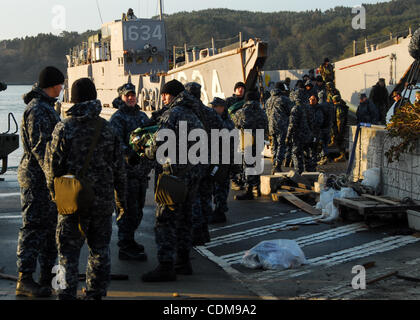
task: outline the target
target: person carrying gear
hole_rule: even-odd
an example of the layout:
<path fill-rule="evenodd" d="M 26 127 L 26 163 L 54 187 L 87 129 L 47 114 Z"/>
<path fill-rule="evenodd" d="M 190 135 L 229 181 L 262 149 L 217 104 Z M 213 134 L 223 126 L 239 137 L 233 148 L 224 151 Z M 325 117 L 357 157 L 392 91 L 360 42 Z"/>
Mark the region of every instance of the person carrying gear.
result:
<path fill-rule="evenodd" d="M 21 193 L 22 217 L 22 226 L 19 231 L 17 249 L 17 268 L 19 274 L 16 289 L 16 296 L 42 297 L 51 296 L 52 292 L 51 284 L 52 276 L 52 269 L 56 263 L 57 253 L 55 237 L 57 218 L 57 209 L 51 198 L 47 185 L 44 169 L 46 146 L 51 141 L 54 128 L 60 121 L 60 117 L 54 109 L 54 105 L 63 87 L 65 79 L 63 73 L 55 67 L 50 66 L 43 69 L 39 74 L 38 83 L 33 86 L 32 90 L 23 97 L 24 102 L 27 106 L 23 114 L 21 126 L 21 137 L 23 149 L 23 155 L 19 165 L 17 174 Z M 32 274 L 36 271 L 37 261 L 40 266 L 40 275 L 39 282 L 34 282 Z"/>
<path fill-rule="evenodd" d="M 341 98 L 339 95 L 333 97 L 334 108 L 334 112 L 335 118 L 333 122 L 333 130 L 335 138 L 335 143 L 340 153 L 338 157 L 334 159 L 334 162 L 340 162 L 346 160 L 345 153 L 346 149 L 345 144 L 345 138 L 347 126 L 348 116 L 348 112 L 349 108 L 345 102 Z"/>
<path fill-rule="evenodd" d="M 163 163 L 164 159 L 155 159 L 158 148 L 165 142 L 156 140 L 160 130 L 168 129 L 174 133 L 177 142 L 176 149 L 179 150 L 180 128 L 180 122 L 186 122 L 187 132 L 181 132 L 186 138 L 193 129 L 203 129 L 203 125 L 194 111 L 199 108 L 198 100 L 185 90 L 184 86 L 178 80 L 173 80 L 166 83 L 161 90 L 162 102 L 167 108 L 165 112 L 159 116 L 159 129 L 156 133 L 148 154 L 156 160 L 156 171 L 161 173 L 157 181 L 155 197 L 159 195 L 158 191 L 162 179 L 176 182 L 179 188 L 185 191 L 184 196 L 178 198 L 177 202 L 165 201 L 158 197 L 155 225 L 155 239 L 157 246 L 157 257 L 159 264 L 155 269 L 142 275 L 142 281 L 147 282 L 176 281 L 176 274 L 183 274 L 187 275 L 193 273 L 190 257 L 190 251 L 192 247 L 192 223 L 191 212 L 201 176 L 201 166 L 190 163 L 188 159 L 186 164 L 180 164 L 178 152 L 177 159 L 171 159 L 171 163 Z M 188 149 L 195 143 L 192 141 L 183 141 Z"/>
<path fill-rule="evenodd" d="M 51 194 L 60 198 L 61 190 L 56 182 L 66 177 L 83 178 L 84 185 L 89 184 L 92 191 L 90 207 L 84 208 L 81 203 L 76 212 L 59 212 L 56 236 L 59 260 L 59 264 L 65 271 L 65 286 L 59 288 L 59 300 L 75 300 L 79 281 L 79 258 L 81 249 L 86 241 L 88 248 L 88 253 L 86 273 L 86 300 L 100 300 L 106 295 L 110 280 L 111 265 L 110 246 L 112 230 L 112 215 L 114 211 L 114 192 L 116 192 L 122 207 L 125 208 L 125 201 L 127 177 L 122 154 L 120 141 L 110 123 L 100 117 L 102 107 L 97 95 L 94 83 L 88 78 L 81 78 L 73 83 L 71 90 L 71 102 L 75 104 L 66 112 L 67 117 L 64 121 L 57 124 L 52 135 L 52 140 L 48 147 L 45 155 L 47 183 Z"/>
<path fill-rule="evenodd" d="M 271 96 L 267 101 L 265 109 L 268 120 L 268 133 L 272 138 L 272 144 L 273 164 L 272 175 L 276 172 L 281 172 L 281 166 L 285 158 L 286 150 L 285 140 L 289 123 L 289 119 L 292 103 L 287 96 L 286 90 L 284 84 L 280 82 L 276 82 L 275 88 L 271 92 Z"/>
<path fill-rule="evenodd" d="M 126 213 L 116 197 L 116 204 L 118 235 L 119 259 L 124 260 L 134 260 L 145 261 L 147 258 L 143 245 L 135 241 L 135 233 L 142 221 L 145 202 L 149 179 L 149 175 L 154 163 L 145 157 L 139 157 L 130 145 L 130 133 L 140 127 L 146 127 L 149 123 L 149 119 L 147 115 L 141 111 L 137 103 L 136 89 L 134 85 L 130 83 L 126 83 L 118 89 L 119 97 L 113 101 L 114 107 L 118 109 L 111 117 L 110 122 L 121 142 L 127 176 L 128 189 L 129 191 L 126 197 Z"/>

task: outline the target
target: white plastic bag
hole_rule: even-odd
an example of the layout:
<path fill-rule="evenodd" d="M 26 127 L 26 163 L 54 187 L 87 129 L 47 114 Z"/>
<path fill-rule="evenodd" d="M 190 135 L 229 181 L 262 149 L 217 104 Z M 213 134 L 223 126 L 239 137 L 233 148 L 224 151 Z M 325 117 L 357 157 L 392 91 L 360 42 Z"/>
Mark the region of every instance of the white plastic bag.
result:
<path fill-rule="evenodd" d="M 294 268 L 307 263 L 304 253 L 295 240 L 279 239 L 276 240 L 271 240 L 263 241 L 246 252 L 243 257 L 241 263 L 246 267 L 254 269 L 260 268 L 267 269 L 283 269 Z"/>
<path fill-rule="evenodd" d="M 363 185 L 371 187 L 375 190 L 377 190 L 378 187 L 380 182 L 380 168 L 372 168 L 363 172 L 363 176 L 364 178 L 362 182 L 360 183 Z"/>
<path fill-rule="evenodd" d="M 320 220 L 326 222 L 330 222 L 336 220 L 339 216 L 339 211 L 337 207 L 333 204 L 333 199 L 338 198 L 355 198 L 359 197 L 357 193 L 351 188 L 343 188 L 339 191 L 332 188 L 328 189 L 330 190 L 325 191 L 321 191 L 320 196 L 320 201 L 317 203 L 316 208 L 322 210 L 322 214 Z"/>

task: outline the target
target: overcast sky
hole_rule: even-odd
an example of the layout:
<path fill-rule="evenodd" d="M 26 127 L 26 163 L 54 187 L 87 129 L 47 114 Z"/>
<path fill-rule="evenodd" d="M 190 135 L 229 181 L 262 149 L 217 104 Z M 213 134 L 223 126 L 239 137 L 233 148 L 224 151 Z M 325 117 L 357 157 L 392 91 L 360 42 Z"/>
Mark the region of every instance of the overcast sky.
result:
<path fill-rule="evenodd" d="M 41 0 L 37 1 L 29 0 L 8 0 L 0 2 L 0 40 L 36 35 L 40 33 L 48 33 L 59 34 L 62 30 L 83 32 L 89 29 L 93 30 L 100 29 L 101 21 L 106 22 L 121 18 L 122 13 L 127 11 L 130 6 L 139 18 L 150 18 L 158 13 L 158 0 L 73 0 L 69 1 L 59 0 Z M 364 3 L 377 3 L 386 1 L 370 0 L 347 0 L 343 1 L 331 0 L 302 0 L 296 1 L 282 0 L 176 0 L 164 0 L 164 13 L 171 14 L 177 12 L 199 10 L 210 8 L 227 8 L 237 10 L 259 11 L 266 12 L 291 11 L 301 11 L 318 9 L 325 10 L 338 6 L 352 7 Z M 100 14 L 96 4 L 99 3 Z"/>

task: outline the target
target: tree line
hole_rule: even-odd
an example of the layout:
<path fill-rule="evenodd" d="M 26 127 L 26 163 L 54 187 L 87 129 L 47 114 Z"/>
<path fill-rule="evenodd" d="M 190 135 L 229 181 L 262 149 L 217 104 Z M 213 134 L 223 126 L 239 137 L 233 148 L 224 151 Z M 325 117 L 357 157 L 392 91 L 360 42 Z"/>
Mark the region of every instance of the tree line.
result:
<path fill-rule="evenodd" d="M 200 48 L 211 47 L 211 38 L 214 38 L 216 47 L 225 46 L 228 42 L 218 40 L 232 38 L 241 32 L 244 40 L 251 38 L 260 38 L 268 43 L 268 58 L 263 69 L 268 70 L 309 68 L 318 67 L 326 56 L 333 62 L 351 56 L 353 52 L 353 40 L 357 40 L 358 53 L 363 50 L 365 38 L 370 43 L 376 43 L 389 39 L 390 32 L 395 36 L 400 32 L 406 35 L 410 26 L 414 32 L 419 26 L 420 0 L 395 0 L 388 2 L 369 5 L 364 5 L 366 12 L 366 29 L 353 29 L 352 22 L 356 15 L 350 7 L 339 6 L 325 11 L 316 10 L 297 12 L 276 12 L 268 13 L 243 11 L 224 9 L 211 9 L 189 12 L 181 12 L 165 16 L 168 42 L 168 47 L 183 46 L 185 42 L 189 47 L 196 46 Z M 71 48 L 86 40 L 95 31 L 88 31 L 84 33 L 64 32 L 58 36 L 50 34 L 40 34 L 35 37 L 29 37 L 0 41 L 0 80 L 10 83 L 33 83 L 42 67 L 48 65 L 55 65 L 65 71 L 67 62 L 65 56 Z"/>

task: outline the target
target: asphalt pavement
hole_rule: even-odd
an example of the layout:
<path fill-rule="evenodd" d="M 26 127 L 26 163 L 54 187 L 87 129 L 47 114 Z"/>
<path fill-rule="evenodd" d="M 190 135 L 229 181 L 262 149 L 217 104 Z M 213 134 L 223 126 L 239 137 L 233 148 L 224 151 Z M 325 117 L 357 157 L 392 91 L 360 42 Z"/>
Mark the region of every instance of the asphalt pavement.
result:
<path fill-rule="evenodd" d="M 226 223 L 211 225 L 210 230 L 212 240 L 204 246 L 195 247 L 192 254 L 193 276 L 179 276 L 176 282 L 143 283 L 140 276 L 157 265 L 154 237 L 154 205 L 152 188 L 149 189 L 142 223 L 135 238 L 145 246 L 149 259 L 145 262 L 118 260 L 117 228 L 114 220 L 111 244 L 112 262 L 112 274 L 128 274 L 129 280 L 112 280 L 106 300 L 168 300 L 172 301 L 195 300 L 222 300 L 249 301 L 253 300 L 364 299 L 394 299 L 403 300 L 420 298 L 420 290 L 417 282 L 405 280 L 395 276 L 395 272 L 414 278 L 420 278 L 419 261 L 420 237 L 415 233 L 407 234 L 398 230 L 407 230 L 402 226 L 379 221 L 374 227 L 369 228 L 359 219 L 352 221 L 338 221 L 332 224 L 320 223 L 316 217 L 302 211 L 291 204 L 283 201 L 274 202 L 268 197 L 261 197 L 254 201 L 234 201 L 233 197 L 238 191 L 230 192 L 228 219 Z M 7 171 L 0 183 L 0 263 L 1 273 L 16 275 L 16 252 L 18 233 L 21 226 L 20 199 L 16 171 Z M 294 239 L 305 255 L 307 264 L 290 269 L 282 270 L 252 269 L 241 264 L 245 252 L 264 240 L 275 240 Z M 0 300 L 28 300 L 14 296 L 15 281 L 0 279 Z M 352 286 L 358 278 L 357 266 L 365 265 L 365 289 Z M 87 250 L 85 245 L 81 253 L 79 273 L 85 273 Z M 270 162 L 266 160 L 265 173 L 270 171 Z M 79 290 L 83 288 L 84 282 L 80 281 Z"/>

